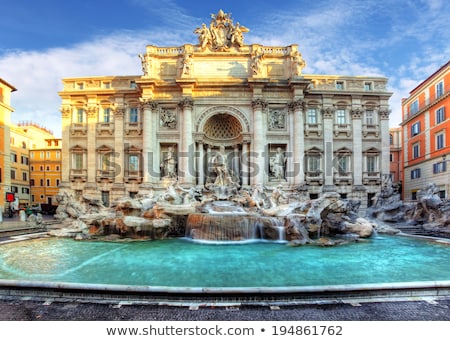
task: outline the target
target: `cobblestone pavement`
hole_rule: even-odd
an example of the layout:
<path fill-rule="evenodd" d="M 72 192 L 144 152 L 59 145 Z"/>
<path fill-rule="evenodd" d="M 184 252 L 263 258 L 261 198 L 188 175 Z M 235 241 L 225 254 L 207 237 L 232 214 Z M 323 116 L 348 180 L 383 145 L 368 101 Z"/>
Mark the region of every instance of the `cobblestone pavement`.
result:
<path fill-rule="evenodd" d="M 95 303 L 61 302 L 49 302 L 13 299 L 1 299 L 0 304 L 0 321 L 450 321 L 450 299 L 435 300 L 421 300 L 394 302 L 389 302 L 326 304 L 314 304 L 276 307 L 262 306 L 218 307 L 180 307 L 149 305 L 119 305 Z"/>

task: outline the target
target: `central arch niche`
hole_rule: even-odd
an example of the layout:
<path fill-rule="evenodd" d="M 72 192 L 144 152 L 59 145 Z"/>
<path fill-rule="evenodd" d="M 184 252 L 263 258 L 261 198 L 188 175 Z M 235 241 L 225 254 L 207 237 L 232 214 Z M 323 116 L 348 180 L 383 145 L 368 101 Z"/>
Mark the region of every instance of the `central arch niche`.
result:
<path fill-rule="evenodd" d="M 237 118 L 232 115 L 225 113 L 219 113 L 210 117 L 205 123 L 203 129 L 203 133 L 206 140 L 210 143 L 214 145 L 229 145 L 238 144 L 242 142 L 242 126 L 240 122 Z"/>

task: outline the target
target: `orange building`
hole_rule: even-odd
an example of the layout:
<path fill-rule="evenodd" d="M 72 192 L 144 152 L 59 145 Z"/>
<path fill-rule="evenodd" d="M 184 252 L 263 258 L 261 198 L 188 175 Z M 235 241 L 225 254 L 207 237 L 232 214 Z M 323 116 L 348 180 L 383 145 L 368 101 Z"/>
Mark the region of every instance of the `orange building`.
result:
<path fill-rule="evenodd" d="M 32 205 L 37 203 L 54 205 L 56 204 L 55 197 L 58 192 L 58 188 L 61 180 L 61 139 L 57 138 L 49 138 L 45 140 L 46 146 L 41 148 L 34 148 L 30 150 L 31 196 Z"/>
<path fill-rule="evenodd" d="M 11 182 L 10 175 L 10 127 L 11 121 L 10 122 L 11 113 L 15 110 L 10 106 L 11 100 L 11 93 L 17 90 L 15 87 L 0 78 L 0 212 L 3 212 L 6 206 L 5 197 L 6 197 L 6 193 L 10 191 Z"/>
<path fill-rule="evenodd" d="M 401 122 L 403 138 L 402 144 L 404 165 L 403 184 L 403 199 L 408 200 L 417 200 L 417 190 L 425 188 L 430 183 L 435 183 L 442 198 L 448 198 L 450 191 L 450 171 L 446 162 L 450 159 L 450 121 L 449 117 L 450 109 L 450 60 L 411 91 L 409 97 L 402 100 L 403 122 Z"/>

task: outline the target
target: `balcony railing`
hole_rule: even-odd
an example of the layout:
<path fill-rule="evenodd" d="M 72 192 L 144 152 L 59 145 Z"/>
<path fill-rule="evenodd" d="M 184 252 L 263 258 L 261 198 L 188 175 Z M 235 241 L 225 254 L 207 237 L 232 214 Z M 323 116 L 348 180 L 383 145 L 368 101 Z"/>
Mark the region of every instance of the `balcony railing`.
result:
<path fill-rule="evenodd" d="M 305 136 L 307 136 L 312 133 L 314 133 L 321 137 L 322 133 L 322 125 L 317 123 L 317 124 L 306 123 L 305 126 Z"/>
<path fill-rule="evenodd" d="M 379 172 L 363 172 L 363 184 L 380 184 L 381 182 L 381 173 Z"/>
<path fill-rule="evenodd" d="M 374 124 L 364 124 L 362 127 L 362 133 L 364 137 L 367 137 L 369 135 L 375 135 L 375 137 L 378 137 L 380 133 L 379 126 Z"/>
<path fill-rule="evenodd" d="M 114 132 L 114 123 L 112 122 L 98 122 L 96 126 L 97 134 L 100 135 L 104 133 L 106 133 L 112 135 Z"/>
<path fill-rule="evenodd" d="M 350 138 L 352 129 L 350 124 L 334 124 L 334 134 L 336 137 L 339 136 L 340 133 L 343 133 L 347 135 L 348 138 L 349 136 Z"/>
<path fill-rule="evenodd" d="M 88 134 L 87 133 L 87 124 L 85 123 L 72 123 L 70 127 L 70 131 L 72 135 L 77 134 L 75 133 L 80 133 L 84 135 Z"/>
<path fill-rule="evenodd" d="M 70 181 L 83 181 L 83 182 L 87 181 L 87 169 L 71 169 L 70 172 Z"/>
<path fill-rule="evenodd" d="M 108 182 L 113 182 L 116 174 L 115 175 L 115 170 L 97 170 L 96 177 L 96 181 L 99 182 L 105 180 Z"/>
<path fill-rule="evenodd" d="M 351 184 L 353 180 L 353 176 L 351 172 L 336 172 L 334 175 L 334 183 L 337 184 Z"/>
<path fill-rule="evenodd" d="M 125 125 L 125 132 L 128 136 L 131 133 L 135 132 L 140 135 L 142 132 L 142 126 L 141 122 L 126 122 Z"/>
<path fill-rule="evenodd" d="M 143 178 L 143 176 L 142 171 L 135 171 L 125 170 L 124 175 L 124 182 L 128 183 L 131 182 L 142 182 Z"/>
<path fill-rule="evenodd" d="M 322 171 L 308 171 L 306 172 L 305 173 L 305 179 L 307 184 L 319 184 L 319 185 L 323 184 L 323 180 Z"/>

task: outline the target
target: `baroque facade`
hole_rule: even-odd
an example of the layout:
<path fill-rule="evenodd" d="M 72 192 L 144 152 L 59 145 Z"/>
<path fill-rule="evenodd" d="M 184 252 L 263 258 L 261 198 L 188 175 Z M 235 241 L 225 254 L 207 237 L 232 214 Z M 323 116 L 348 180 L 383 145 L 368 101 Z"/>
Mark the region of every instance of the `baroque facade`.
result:
<path fill-rule="evenodd" d="M 282 185 L 286 191 L 305 189 L 311 197 L 316 197 L 326 191 L 336 191 L 348 199 L 360 199 L 364 208 L 381 188 L 382 176 L 389 176 L 389 100 L 391 93 L 386 90 L 387 79 L 379 77 L 312 75 L 302 73 L 306 64 L 296 44 L 285 46 L 263 46 L 258 44 L 244 45 L 244 35 L 249 29 L 234 22 L 230 15 L 220 11 L 212 17 L 209 25 L 204 24 L 194 30 L 199 40 L 197 45 L 187 44 L 175 47 L 147 46 L 145 53 L 139 54 L 143 75 L 70 78 L 63 79 L 63 89 L 59 94 L 62 100 L 62 187 L 81 193 L 100 196 L 106 203 L 122 196 L 164 190 L 174 179 L 185 188 L 230 181 L 242 188 L 263 184 L 268 187 Z"/>

